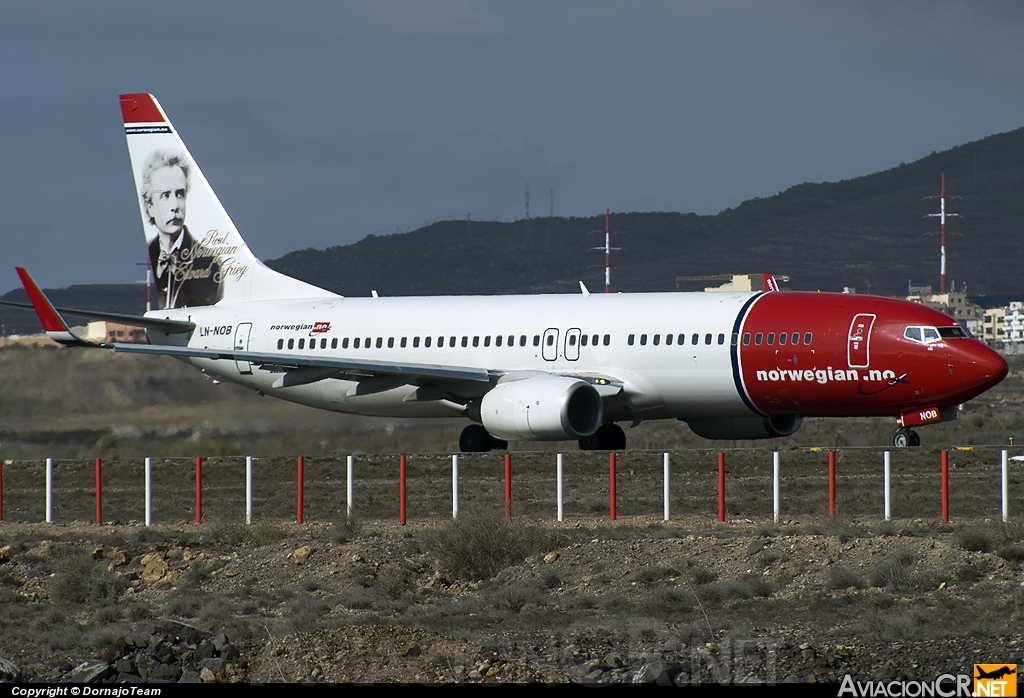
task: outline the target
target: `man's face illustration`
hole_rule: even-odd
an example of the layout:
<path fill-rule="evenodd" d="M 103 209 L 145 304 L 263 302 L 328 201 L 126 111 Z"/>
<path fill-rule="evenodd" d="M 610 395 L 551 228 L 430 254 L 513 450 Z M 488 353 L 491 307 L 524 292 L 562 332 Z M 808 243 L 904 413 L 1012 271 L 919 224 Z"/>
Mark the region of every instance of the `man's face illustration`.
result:
<path fill-rule="evenodd" d="M 186 199 L 187 183 L 185 175 L 181 168 L 177 166 L 161 167 L 152 172 L 150 178 L 152 186 L 152 199 L 149 209 L 149 214 L 153 219 L 158 230 L 176 239 L 183 227 L 186 213 Z"/>

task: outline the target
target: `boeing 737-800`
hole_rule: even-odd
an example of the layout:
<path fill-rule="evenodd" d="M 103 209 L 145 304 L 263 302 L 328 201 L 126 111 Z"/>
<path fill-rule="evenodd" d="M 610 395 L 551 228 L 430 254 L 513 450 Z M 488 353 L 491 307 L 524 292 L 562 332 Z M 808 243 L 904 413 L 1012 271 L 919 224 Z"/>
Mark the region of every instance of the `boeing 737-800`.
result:
<path fill-rule="evenodd" d="M 442 297 L 342 297 L 267 268 L 250 251 L 155 98 L 148 94 L 121 95 L 121 108 L 154 277 L 157 308 L 140 317 L 53 308 L 24 269 L 17 269 L 48 335 L 67 346 L 89 344 L 72 334 L 61 313 L 128 322 L 146 328 L 150 344 L 100 344 L 115 351 L 176 356 L 214 377 L 297 403 L 340 412 L 393 417 L 464 417 L 470 420 L 459 441 L 463 452 L 505 448 L 507 440 L 577 440 L 583 449 L 623 449 L 626 435 L 616 423 L 678 418 L 699 435 L 713 439 L 752 439 L 785 436 L 796 431 L 804 417 L 892 416 L 897 419 L 896 446 L 917 445 L 919 439 L 910 427 L 956 418 L 958 406 L 1003 380 L 1008 365 L 996 352 L 969 336 L 948 316 L 923 306 L 890 298 L 832 293 L 766 292 L 589 294 L 581 283 L 581 294 Z"/>

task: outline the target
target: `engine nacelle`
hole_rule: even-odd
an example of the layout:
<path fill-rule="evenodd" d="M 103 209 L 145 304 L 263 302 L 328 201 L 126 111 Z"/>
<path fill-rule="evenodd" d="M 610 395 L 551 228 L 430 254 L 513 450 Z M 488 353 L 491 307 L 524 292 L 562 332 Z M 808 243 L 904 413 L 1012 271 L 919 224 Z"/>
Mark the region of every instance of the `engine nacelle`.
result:
<path fill-rule="evenodd" d="M 723 417 L 697 418 L 686 420 L 688 425 L 694 433 L 705 438 L 730 440 L 775 438 L 793 434 L 802 424 L 802 417 L 787 416 L 789 417 Z"/>
<path fill-rule="evenodd" d="M 557 376 L 539 376 L 498 384 L 483 396 L 480 406 L 480 420 L 491 436 L 508 440 L 557 440 L 576 439 L 593 434 L 601 426 L 603 419 L 603 405 L 601 397 L 592 385 L 579 379 Z"/>

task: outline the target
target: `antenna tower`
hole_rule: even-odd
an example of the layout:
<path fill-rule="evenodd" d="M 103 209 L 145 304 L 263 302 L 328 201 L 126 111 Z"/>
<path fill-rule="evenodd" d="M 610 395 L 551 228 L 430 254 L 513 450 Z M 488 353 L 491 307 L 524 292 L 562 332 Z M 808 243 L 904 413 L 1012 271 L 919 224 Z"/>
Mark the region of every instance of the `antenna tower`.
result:
<path fill-rule="evenodd" d="M 605 245 L 602 247 L 591 248 L 595 250 L 603 250 L 605 253 L 605 262 L 604 266 L 605 272 L 605 292 L 610 294 L 610 252 L 613 250 L 619 251 L 621 248 L 610 246 L 610 210 L 606 208 L 606 224 L 604 232 L 605 236 Z M 594 232 L 603 232 L 601 231 L 591 231 Z"/>
<path fill-rule="evenodd" d="M 936 217 L 940 218 L 940 231 L 932 234 L 940 234 L 940 294 L 946 294 L 946 217 L 960 217 L 959 214 L 949 213 L 946 212 L 946 199 L 959 199 L 959 196 L 950 196 L 945 193 L 945 181 L 944 172 L 941 175 L 940 195 L 924 197 L 928 199 L 940 199 L 940 212 L 936 214 L 927 214 L 926 217 Z M 948 234 L 955 234 L 951 232 Z"/>

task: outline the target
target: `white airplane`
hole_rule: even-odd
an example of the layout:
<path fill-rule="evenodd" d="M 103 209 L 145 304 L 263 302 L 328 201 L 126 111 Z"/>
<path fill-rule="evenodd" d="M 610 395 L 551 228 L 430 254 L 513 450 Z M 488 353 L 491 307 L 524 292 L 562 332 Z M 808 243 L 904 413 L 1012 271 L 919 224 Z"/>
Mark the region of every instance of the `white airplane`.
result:
<path fill-rule="evenodd" d="M 617 423 L 659 419 L 682 419 L 699 435 L 714 439 L 753 439 L 792 435 L 806 416 L 895 416 L 900 428 L 893 440 L 898 447 L 920 443 L 911 426 L 955 419 L 958 405 L 997 384 L 1007 373 L 1006 361 L 982 343 L 968 337 L 952 318 L 917 304 L 873 296 L 797 292 L 590 294 L 581 282 L 581 294 L 506 296 L 345 298 L 269 269 L 252 254 L 153 95 L 128 93 L 120 97 L 129 150 L 155 280 L 156 308 L 142 317 L 54 308 L 22 267 L 17 269 L 48 335 L 65 345 L 89 345 L 71 333 L 60 313 L 132 323 L 146 328 L 150 344 L 100 344 L 115 351 L 176 356 L 217 379 L 231 381 L 279 398 L 334 411 L 390 417 L 465 417 L 471 421 L 459 439 L 463 452 L 507 448 L 507 440 L 578 440 L 582 449 L 624 449 L 626 436 Z"/>

